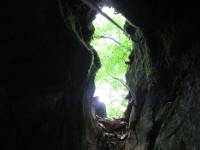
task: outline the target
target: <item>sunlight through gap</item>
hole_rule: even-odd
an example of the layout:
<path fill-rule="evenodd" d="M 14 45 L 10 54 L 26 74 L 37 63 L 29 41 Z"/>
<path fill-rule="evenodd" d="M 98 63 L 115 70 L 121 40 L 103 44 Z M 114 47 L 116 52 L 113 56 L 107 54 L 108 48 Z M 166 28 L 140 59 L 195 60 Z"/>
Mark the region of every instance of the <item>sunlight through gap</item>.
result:
<path fill-rule="evenodd" d="M 99 100 L 104 103 L 105 103 L 108 117 L 122 117 L 128 102 L 125 99 L 125 97 L 128 93 L 126 87 L 119 82 L 125 82 L 125 74 L 127 67 L 125 63 L 128 59 L 129 54 L 132 48 L 132 43 L 130 39 L 119 29 L 104 17 L 100 14 L 96 14 L 96 18 L 93 22 L 94 28 L 95 26 L 95 31 L 91 45 L 96 49 L 101 61 L 102 66 L 98 72 L 95 80 L 96 88 L 94 96 L 99 96 Z M 120 14 L 115 12 L 114 8 L 104 7 L 103 6 L 102 11 L 108 15 L 122 27 L 124 26 L 126 19 Z"/>

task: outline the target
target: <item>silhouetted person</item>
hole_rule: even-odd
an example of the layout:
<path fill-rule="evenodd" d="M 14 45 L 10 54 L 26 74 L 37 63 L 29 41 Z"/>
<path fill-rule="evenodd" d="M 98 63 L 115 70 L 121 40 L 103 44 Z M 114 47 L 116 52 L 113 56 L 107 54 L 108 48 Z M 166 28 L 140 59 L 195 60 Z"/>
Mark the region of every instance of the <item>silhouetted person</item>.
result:
<path fill-rule="evenodd" d="M 99 97 L 97 96 L 95 97 L 93 97 L 93 105 L 95 108 L 95 115 L 99 115 L 98 116 L 103 118 L 106 117 L 107 117 L 106 111 L 106 107 L 104 103 L 99 101 Z"/>

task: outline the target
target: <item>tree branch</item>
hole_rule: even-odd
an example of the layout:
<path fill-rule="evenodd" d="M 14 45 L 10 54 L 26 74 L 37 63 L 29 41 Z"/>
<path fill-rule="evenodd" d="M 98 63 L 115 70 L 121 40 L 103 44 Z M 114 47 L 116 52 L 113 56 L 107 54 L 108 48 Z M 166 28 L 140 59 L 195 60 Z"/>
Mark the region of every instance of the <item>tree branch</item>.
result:
<path fill-rule="evenodd" d="M 108 73 L 109 76 L 114 79 L 118 81 L 130 92 L 132 99 L 133 100 L 136 100 L 135 99 L 135 94 L 133 92 L 126 84 L 123 80 L 113 76 L 112 75 Z M 133 104 L 136 108 L 136 103 L 135 105 L 134 101 L 133 102 Z"/>
<path fill-rule="evenodd" d="M 103 35 L 101 36 L 96 36 L 93 38 L 100 38 L 109 39 L 120 45 L 121 45 L 121 43 L 115 39 L 109 36 L 105 36 Z"/>

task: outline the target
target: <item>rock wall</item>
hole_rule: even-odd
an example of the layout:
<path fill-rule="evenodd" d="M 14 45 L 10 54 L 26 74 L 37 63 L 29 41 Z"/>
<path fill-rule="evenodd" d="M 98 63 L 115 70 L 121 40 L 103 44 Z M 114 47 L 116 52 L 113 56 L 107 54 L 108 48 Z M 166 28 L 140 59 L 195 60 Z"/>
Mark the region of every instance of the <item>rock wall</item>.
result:
<path fill-rule="evenodd" d="M 73 5 L 64 1 L 32 0 L 30 1 L 10 1 L 2 3 L 2 8 L 3 24 L 1 24 L 1 37 L 2 43 L 1 47 L 0 64 L 1 71 L 0 78 L 0 133 L 1 140 L 0 149 L 3 150 L 13 149 L 30 150 L 40 149 L 55 150 L 62 150 L 67 149 L 76 150 L 80 150 L 86 147 L 86 128 L 92 123 L 88 123 L 91 118 L 90 109 L 88 98 L 94 89 L 94 85 L 92 85 L 92 79 L 96 65 L 98 69 L 98 62 L 94 56 L 92 50 L 87 47 L 88 38 L 93 31 L 78 29 L 80 23 L 83 29 L 89 29 L 87 18 L 94 16 L 94 13 L 87 17 L 85 16 L 89 11 L 87 7 L 77 14 L 75 14 L 76 9 L 79 10 L 78 6 L 82 6 L 79 1 L 73 1 Z M 84 37 L 80 33 L 82 30 Z M 73 28 L 74 23 L 77 26 Z M 74 12 L 70 12 L 73 8 Z"/>
<path fill-rule="evenodd" d="M 128 85 L 133 93 L 131 98 L 134 102 L 130 115 L 129 122 L 130 133 L 126 143 L 126 150 L 183 150 L 200 149 L 199 140 L 200 140 L 200 136 L 199 123 L 200 125 L 199 112 L 200 105 L 199 98 L 199 90 L 200 85 L 199 78 L 200 74 L 199 61 L 200 52 L 199 37 L 199 30 L 197 18 L 199 18 L 199 10 L 195 7 L 198 5 L 194 2 L 188 3 L 177 3 L 169 1 L 162 2 L 146 1 L 114 1 L 113 2 L 116 8 L 120 11 L 132 22 L 139 27 L 134 32 L 128 31 L 134 39 L 137 39 L 134 44 L 134 48 L 130 57 L 129 67 L 126 76 Z"/>

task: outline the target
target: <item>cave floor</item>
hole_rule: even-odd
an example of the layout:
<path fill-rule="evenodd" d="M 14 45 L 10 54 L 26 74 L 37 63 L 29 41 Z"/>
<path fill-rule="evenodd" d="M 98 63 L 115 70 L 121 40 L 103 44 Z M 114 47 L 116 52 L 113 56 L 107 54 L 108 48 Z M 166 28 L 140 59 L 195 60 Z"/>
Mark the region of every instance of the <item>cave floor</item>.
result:
<path fill-rule="evenodd" d="M 113 118 L 102 118 L 98 116 L 96 116 L 96 120 L 97 134 L 97 149 L 100 150 L 124 150 L 125 148 L 125 143 L 126 139 L 128 136 L 128 123 L 122 118 L 117 119 Z"/>

